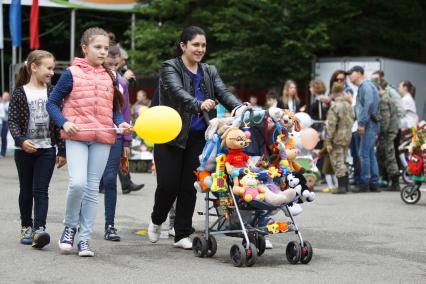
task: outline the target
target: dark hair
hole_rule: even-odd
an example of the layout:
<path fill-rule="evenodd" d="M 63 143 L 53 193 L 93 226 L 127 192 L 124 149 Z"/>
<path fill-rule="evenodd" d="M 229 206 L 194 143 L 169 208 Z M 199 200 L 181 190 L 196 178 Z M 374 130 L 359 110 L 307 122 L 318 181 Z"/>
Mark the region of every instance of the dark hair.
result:
<path fill-rule="evenodd" d="M 402 86 L 407 88 L 407 90 L 412 96 L 414 99 L 415 95 L 416 89 L 414 85 L 408 80 L 404 80 L 402 81 L 401 82 Z"/>
<path fill-rule="evenodd" d="M 383 70 L 377 70 L 372 73 L 374 75 L 375 74 L 379 75 L 379 78 L 382 79 L 384 78 L 385 74 Z"/>
<path fill-rule="evenodd" d="M 337 76 L 341 74 L 345 75 L 346 78 L 346 74 L 344 70 L 338 69 L 340 70 L 336 70 L 332 75 L 330 79 L 329 89 L 331 92 L 334 83 L 337 81 Z"/>
<path fill-rule="evenodd" d="M 116 78 L 112 71 L 103 64 L 103 66 L 106 71 L 112 80 L 114 92 L 113 99 L 113 111 L 116 112 L 120 112 L 122 107 L 124 104 L 124 98 L 120 91 L 119 91 Z M 110 38 L 108 33 L 103 29 L 98 27 L 93 27 L 86 30 L 85 30 L 81 38 L 80 43 L 81 47 L 84 45 L 88 46 L 95 36 L 99 36 L 99 35 L 107 37 L 108 39 Z"/>
<path fill-rule="evenodd" d="M 197 26 L 189 26 L 184 29 L 179 37 L 176 41 L 173 50 L 173 55 L 177 57 L 182 55 L 183 53 L 182 48 L 181 50 L 180 43 L 188 44 L 186 43 L 191 40 L 196 36 L 199 35 L 206 35 L 203 29 Z"/>
<path fill-rule="evenodd" d="M 30 81 L 31 77 L 31 66 L 33 63 L 38 66 L 41 64 L 42 59 L 47 58 L 53 58 L 54 61 L 55 59 L 53 55 L 53 54 L 47 51 L 41 50 L 34 50 L 29 53 L 27 57 L 26 62 L 22 64 L 19 70 L 17 78 L 15 84 L 15 88 L 22 86 L 26 84 Z"/>
<path fill-rule="evenodd" d="M 265 96 L 265 99 L 276 99 L 278 102 L 279 98 L 279 94 L 277 90 L 275 89 L 277 88 L 272 88 L 270 89 L 269 89 Z"/>

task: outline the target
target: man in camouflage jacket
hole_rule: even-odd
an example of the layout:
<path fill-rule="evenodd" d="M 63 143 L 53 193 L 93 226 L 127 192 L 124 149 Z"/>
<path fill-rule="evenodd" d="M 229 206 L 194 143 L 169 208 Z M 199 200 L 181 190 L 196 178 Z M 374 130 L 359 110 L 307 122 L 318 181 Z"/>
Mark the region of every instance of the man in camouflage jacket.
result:
<path fill-rule="evenodd" d="M 397 135 L 399 127 L 399 120 L 397 107 L 394 101 L 386 95 L 386 89 L 388 84 L 384 79 L 380 83 L 380 88 L 379 92 L 380 96 L 380 105 L 379 103 L 381 120 L 380 127 L 379 140 L 377 153 L 379 165 L 379 168 L 382 169 L 382 177 L 387 177 L 387 179 L 392 181 L 392 183 L 388 190 L 395 191 L 400 191 L 399 178 L 399 170 L 395 155 L 394 141 Z"/>
<path fill-rule="evenodd" d="M 326 141 L 327 149 L 330 155 L 330 160 L 336 176 L 338 180 L 338 190 L 334 193 L 342 194 L 348 191 L 349 182 L 348 181 L 347 168 L 345 163 L 352 134 L 352 128 L 355 116 L 351 105 L 345 98 L 343 93 L 344 87 L 343 85 L 337 83 L 333 85 L 332 92 L 334 102 L 328 112 L 327 119 L 327 136 Z"/>

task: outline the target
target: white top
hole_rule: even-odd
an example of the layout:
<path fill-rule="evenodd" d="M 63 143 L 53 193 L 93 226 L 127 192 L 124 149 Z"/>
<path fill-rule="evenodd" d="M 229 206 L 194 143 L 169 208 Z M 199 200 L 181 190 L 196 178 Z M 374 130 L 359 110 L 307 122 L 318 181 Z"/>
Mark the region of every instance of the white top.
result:
<path fill-rule="evenodd" d="M 46 105 L 48 97 L 47 94 L 47 88 L 39 90 L 37 89 L 31 89 L 27 85 L 23 86 L 27 99 L 30 115 L 26 137 L 33 143 L 36 148 L 52 148 L 49 127 L 49 115 L 46 109 Z"/>
<path fill-rule="evenodd" d="M 287 104 L 290 111 L 294 113 L 296 112 L 295 104 L 293 99 L 289 99 Z"/>
<path fill-rule="evenodd" d="M 417 124 L 418 119 L 415 102 L 411 94 L 410 93 L 406 93 L 406 94 L 402 96 L 401 104 L 404 112 L 402 117 L 400 126 L 403 128 L 408 128 L 415 127 Z"/>

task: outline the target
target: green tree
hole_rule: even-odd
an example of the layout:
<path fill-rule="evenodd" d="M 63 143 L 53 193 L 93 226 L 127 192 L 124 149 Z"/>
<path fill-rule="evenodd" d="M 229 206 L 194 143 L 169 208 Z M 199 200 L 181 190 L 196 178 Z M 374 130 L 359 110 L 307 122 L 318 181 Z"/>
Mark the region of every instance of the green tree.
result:
<path fill-rule="evenodd" d="M 140 11 L 146 16 L 138 22 L 136 32 L 136 42 L 137 50 L 134 54 L 137 64 L 136 69 L 149 74 L 158 71 L 162 61 L 171 57 L 171 49 L 181 30 L 187 25 L 198 25 L 206 29 L 208 44 L 207 62 L 214 64 L 221 70 L 221 74 L 228 83 L 238 84 L 249 87 L 264 87 L 280 83 L 286 78 L 300 79 L 308 77 L 310 70 L 310 61 L 316 53 L 330 47 L 327 24 L 319 22 L 323 7 L 307 0 L 233 0 L 201 1 L 183 0 L 177 1 L 167 0 L 147 1 L 149 5 Z"/>

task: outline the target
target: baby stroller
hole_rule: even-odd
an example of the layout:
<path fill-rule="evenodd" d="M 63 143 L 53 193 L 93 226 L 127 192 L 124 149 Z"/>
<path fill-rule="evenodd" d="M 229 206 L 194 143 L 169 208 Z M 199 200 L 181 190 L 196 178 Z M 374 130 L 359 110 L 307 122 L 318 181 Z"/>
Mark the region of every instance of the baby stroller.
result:
<path fill-rule="evenodd" d="M 201 258 L 214 256 L 217 250 L 217 242 L 215 236 L 224 235 L 242 239 L 231 246 L 230 251 L 230 257 L 233 265 L 237 267 L 246 266 L 253 266 L 256 262 L 258 257 L 265 253 L 265 236 L 269 234 L 294 232 L 297 236 L 297 240 L 288 242 L 286 249 L 286 258 L 292 264 L 302 263 L 306 264 L 311 261 L 313 254 L 313 249 L 311 244 L 303 238 L 294 218 L 294 214 L 300 213 L 301 209 L 295 198 L 286 203 L 275 205 L 260 200 L 254 199 L 249 202 L 244 198 L 234 193 L 235 185 L 233 179 L 227 175 L 225 164 L 226 156 L 221 153 L 219 135 L 215 134 L 212 139 L 208 140 L 202 155 L 200 168 L 197 173 L 198 181 L 196 187 L 205 193 L 205 207 L 203 212 L 198 212 L 199 215 L 204 215 L 204 233 L 194 236 L 192 249 L 195 256 Z M 268 170 L 259 170 L 253 174 L 249 168 L 239 169 L 239 176 L 245 174 L 255 176 L 260 179 L 269 179 Z M 279 210 L 289 218 L 289 222 L 267 222 L 268 218 Z M 206 173 L 205 168 L 206 157 L 213 157 L 216 162 L 214 173 L 202 175 L 200 173 Z M 281 178 L 291 173 L 282 171 Z M 240 119 L 246 122 L 244 113 Z M 262 120 L 268 119 L 266 114 Z M 275 180 L 280 180 L 276 175 Z M 261 120 L 257 120 L 257 126 Z M 210 218 L 215 218 L 214 222 Z"/>
<path fill-rule="evenodd" d="M 420 188 L 422 184 L 426 179 L 426 173 L 425 169 L 426 163 L 426 143 L 424 129 L 414 128 L 412 130 L 413 133 L 410 148 L 410 155 L 408 163 L 407 169 L 413 183 L 407 185 L 401 189 L 401 199 L 407 204 L 415 204 L 420 200 L 421 196 L 421 192 L 426 190 Z"/>
<path fill-rule="evenodd" d="M 401 189 L 401 199 L 407 204 L 416 204 L 420 200 L 422 191 L 426 191 L 425 189 L 421 189 L 421 186 L 426 179 L 424 174 L 426 170 L 424 170 L 426 158 L 426 151 L 423 150 L 421 156 L 416 154 L 411 154 L 408 164 L 408 170 L 411 176 L 412 182 Z"/>

